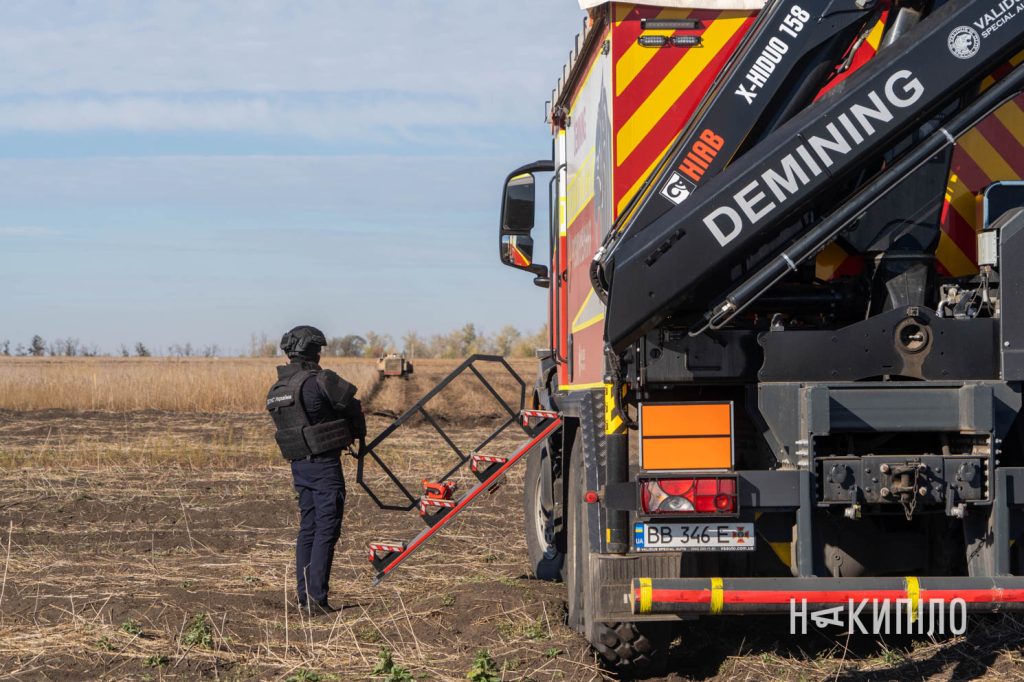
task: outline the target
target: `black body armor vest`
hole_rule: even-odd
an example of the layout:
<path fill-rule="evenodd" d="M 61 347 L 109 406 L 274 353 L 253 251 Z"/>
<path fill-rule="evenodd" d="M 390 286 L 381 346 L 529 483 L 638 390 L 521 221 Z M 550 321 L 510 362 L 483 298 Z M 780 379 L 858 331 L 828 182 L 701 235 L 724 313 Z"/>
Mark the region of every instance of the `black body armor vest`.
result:
<path fill-rule="evenodd" d="M 353 440 L 346 420 L 341 417 L 311 425 L 302 401 L 301 392 L 304 381 L 321 373 L 315 365 L 295 364 L 278 367 L 279 379 L 270 390 L 267 397 L 267 408 L 277 428 L 275 439 L 284 458 L 290 461 L 338 451 L 352 444 Z"/>

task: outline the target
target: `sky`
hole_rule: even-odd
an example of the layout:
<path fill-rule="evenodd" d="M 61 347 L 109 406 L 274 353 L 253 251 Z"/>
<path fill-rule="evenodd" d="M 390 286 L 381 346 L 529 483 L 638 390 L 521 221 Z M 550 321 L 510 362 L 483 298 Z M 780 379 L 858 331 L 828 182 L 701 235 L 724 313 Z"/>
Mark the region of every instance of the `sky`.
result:
<path fill-rule="evenodd" d="M 575 0 L 169 1 L 105 0 L 3 0 L 0 17 L 0 342 L 73 337 L 108 352 L 142 341 L 153 349 L 189 342 L 198 347 L 216 344 L 224 352 L 245 352 L 253 333 L 276 337 L 296 324 L 315 324 L 331 337 L 371 330 L 399 337 L 410 329 L 429 336 L 471 322 L 488 332 L 507 324 L 533 331 L 545 320 L 545 296 L 529 275 L 500 265 L 496 245 L 501 186 L 510 169 L 550 155 L 550 136 L 543 109 L 585 17 Z"/>

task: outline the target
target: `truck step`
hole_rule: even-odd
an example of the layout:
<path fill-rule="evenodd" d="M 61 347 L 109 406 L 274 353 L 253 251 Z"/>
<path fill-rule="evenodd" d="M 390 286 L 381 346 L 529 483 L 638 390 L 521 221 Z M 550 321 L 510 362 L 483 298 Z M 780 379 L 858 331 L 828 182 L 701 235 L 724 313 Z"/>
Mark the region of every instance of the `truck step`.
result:
<path fill-rule="evenodd" d="M 482 481 L 488 478 L 493 471 L 505 464 L 509 460 L 505 457 L 489 455 L 483 455 L 476 453 L 472 453 L 470 463 L 470 468 L 477 478 Z"/>
<path fill-rule="evenodd" d="M 554 411 L 540 410 L 522 410 L 520 414 L 524 426 L 528 426 L 531 420 L 541 420 L 557 419 L 560 417 L 560 413 Z"/>
<path fill-rule="evenodd" d="M 453 500 L 437 499 L 429 498 L 425 498 L 420 500 L 419 506 L 421 510 L 433 508 L 452 508 L 457 505 L 457 501 Z"/>
<path fill-rule="evenodd" d="M 419 514 L 422 519 L 427 525 L 432 526 L 437 523 L 459 504 L 456 500 L 444 499 L 422 498 L 419 503 Z"/>
<path fill-rule="evenodd" d="M 374 566 L 378 570 L 388 565 L 394 558 L 402 553 L 406 547 L 406 543 L 401 541 L 379 541 L 375 542 L 371 541 L 367 545 L 369 552 L 369 560 Z"/>

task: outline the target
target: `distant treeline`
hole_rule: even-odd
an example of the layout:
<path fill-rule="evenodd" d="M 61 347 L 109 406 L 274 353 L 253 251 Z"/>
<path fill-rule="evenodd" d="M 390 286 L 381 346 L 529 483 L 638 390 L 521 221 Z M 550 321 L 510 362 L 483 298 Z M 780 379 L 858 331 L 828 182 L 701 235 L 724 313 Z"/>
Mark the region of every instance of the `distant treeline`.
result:
<path fill-rule="evenodd" d="M 531 357 L 535 349 L 548 346 L 548 333 L 546 325 L 535 332 L 525 334 L 513 326 L 508 325 L 491 334 L 478 331 L 475 325 L 471 323 L 448 333 L 423 336 L 413 331 L 409 331 L 397 340 L 390 335 L 369 331 L 362 335 L 352 334 L 330 338 L 321 354 L 334 357 L 378 357 L 385 353 L 400 352 L 411 358 L 463 358 L 476 353 L 494 354 L 510 357 Z M 251 336 L 249 355 L 256 357 L 268 357 L 280 354 L 278 342 L 264 334 Z"/>
<path fill-rule="evenodd" d="M 27 344 L 19 343 L 13 346 L 9 340 L 0 340 L 0 356 L 39 357 L 49 356 L 54 357 L 109 357 L 113 356 L 132 357 L 148 357 L 162 354 L 153 352 L 142 342 L 137 342 L 131 350 L 126 344 L 121 344 L 115 353 L 102 351 L 97 344 L 87 344 L 74 337 L 68 337 L 49 342 L 39 335 L 34 335 Z M 176 356 L 216 357 L 220 355 L 219 346 L 210 345 L 199 348 L 193 347 L 191 343 L 170 345 L 166 354 Z"/>
<path fill-rule="evenodd" d="M 332 357 L 377 357 L 388 352 L 400 352 L 411 358 L 462 358 L 478 352 L 512 357 L 530 357 L 537 348 L 548 346 L 548 331 L 545 325 L 534 333 L 524 333 L 509 324 L 490 335 L 479 330 L 471 323 L 448 333 L 425 336 L 411 330 L 397 340 L 390 335 L 369 331 L 364 334 L 350 334 L 331 338 L 321 354 Z M 222 354 L 218 345 L 194 346 L 190 343 L 172 344 L 166 350 L 151 348 L 141 341 L 131 346 L 122 343 L 116 352 L 105 352 L 95 345 L 88 345 L 73 337 L 48 341 L 38 334 L 25 343 L 12 344 L 10 340 L 0 340 L 0 356 L 41 357 L 45 356 L 60 357 L 134 356 L 215 357 L 239 353 Z M 252 357 L 273 357 L 281 354 L 279 340 L 263 333 L 251 335 L 248 352 L 240 354 Z"/>

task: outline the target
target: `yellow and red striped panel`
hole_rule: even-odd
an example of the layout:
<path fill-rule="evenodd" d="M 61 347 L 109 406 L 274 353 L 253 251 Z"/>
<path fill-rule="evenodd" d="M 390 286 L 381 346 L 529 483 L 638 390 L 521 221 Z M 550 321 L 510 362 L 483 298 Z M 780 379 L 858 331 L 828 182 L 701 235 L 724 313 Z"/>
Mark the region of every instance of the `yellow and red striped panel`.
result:
<path fill-rule="evenodd" d="M 964 276 L 977 272 L 976 255 L 976 233 L 981 227 L 977 207 L 978 195 L 990 184 L 997 181 L 1024 179 L 1024 94 L 1005 104 L 961 137 L 953 154 L 941 217 L 941 237 L 936 253 L 938 270 L 943 275 Z M 860 256 L 849 256 L 837 244 L 832 244 L 817 257 L 817 277 L 827 280 L 838 276 L 856 274 L 863 265 Z M 876 52 L 883 28 L 878 24 L 858 52 L 847 75 L 866 62 Z M 1024 62 L 1023 51 L 982 81 L 982 89 L 989 87 L 1014 67 Z M 836 79 L 823 92 L 834 86 Z"/>
<path fill-rule="evenodd" d="M 755 12 L 674 9 L 615 3 L 613 10 L 612 46 L 613 52 L 612 86 L 614 94 L 613 118 L 615 167 L 614 176 L 615 216 L 619 213 L 636 193 L 671 145 L 753 22 Z M 651 48 L 639 46 L 637 39 L 642 35 L 700 35 L 703 46 L 692 48 Z M 700 21 L 698 29 L 690 31 L 642 31 L 640 21 L 645 18 L 690 19 Z"/>
<path fill-rule="evenodd" d="M 981 227 L 977 207 L 978 194 L 988 185 L 997 181 L 1024 179 L 1024 95 L 1020 95 L 1006 103 L 961 137 L 953 155 L 941 219 L 942 234 L 937 251 L 940 268 L 950 275 L 961 276 L 976 273 L 976 233 Z M 1005 65 L 983 80 L 981 89 L 986 89 L 1016 66 L 1024 62 L 1024 51 L 1016 55 Z"/>

